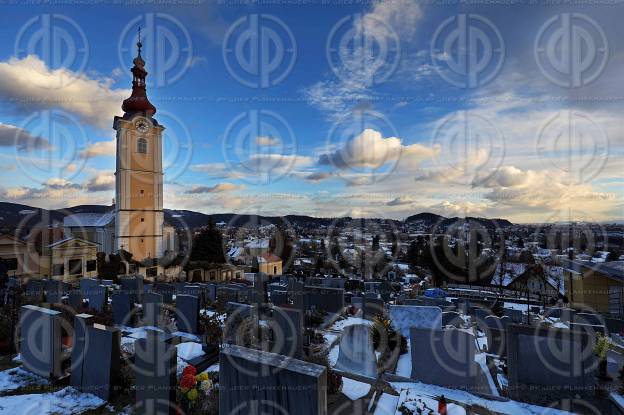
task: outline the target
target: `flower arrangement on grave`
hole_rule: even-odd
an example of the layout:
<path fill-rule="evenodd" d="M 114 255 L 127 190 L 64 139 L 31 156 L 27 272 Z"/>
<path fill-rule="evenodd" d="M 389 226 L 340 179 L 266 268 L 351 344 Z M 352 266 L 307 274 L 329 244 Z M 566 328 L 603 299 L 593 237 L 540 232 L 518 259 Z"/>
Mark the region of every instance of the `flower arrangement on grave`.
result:
<path fill-rule="evenodd" d="M 381 347 L 386 346 L 391 352 L 395 351 L 396 347 L 399 346 L 399 351 L 401 355 L 407 352 L 407 339 L 394 329 L 391 319 L 383 316 L 384 315 L 378 315 L 373 319 L 373 323 L 371 326 L 371 337 L 375 348 L 377 351 Z M 385 342 L 386 344 L 381 344 Z"/>
<path fill-rule="evenodd" d="M 198 375 L 195 366 L 189 365 L 184 368 L 181 378 L 179 382 L 178 393 L 180 403 L 186 414 L 191 414 L 197 411 L 203 411 L 204 407 L 210 399 L 210 395 L 214 393 L 215 387 L 207 372 L 203 372 Z"/>
<path fill-rule="evenodd" d="M 599 359 L 599 370 L 598 377 L 604 380 L 612 380 L 608 374 L 607 369 L 607 354 L 611 347 L 611 343 L 609 338 L 605 336 L 598 332 L 594 348 L 594 353 Z"/>

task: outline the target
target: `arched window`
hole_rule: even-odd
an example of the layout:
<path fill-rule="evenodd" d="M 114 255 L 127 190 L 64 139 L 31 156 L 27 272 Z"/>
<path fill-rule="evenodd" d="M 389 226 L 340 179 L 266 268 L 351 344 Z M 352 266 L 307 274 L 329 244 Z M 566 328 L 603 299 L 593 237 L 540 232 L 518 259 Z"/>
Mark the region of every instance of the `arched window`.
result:
<path fill-rule="evenodd" d="M 146 140 L 143 138 L 139 138 L 137 142 L 137 152 L 140 153 L 147 153 L 147 140 Z"/>

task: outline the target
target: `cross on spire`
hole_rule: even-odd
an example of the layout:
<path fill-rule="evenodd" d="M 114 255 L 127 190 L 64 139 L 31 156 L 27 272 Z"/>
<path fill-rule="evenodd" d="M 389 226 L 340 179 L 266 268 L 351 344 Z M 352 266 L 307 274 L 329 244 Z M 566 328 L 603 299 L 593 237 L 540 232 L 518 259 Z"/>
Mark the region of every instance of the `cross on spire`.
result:
<path fill-rule="evenodd" d="M 137 33 L 138 40 L 136 46 L 137 44 L 138 52 L 138 56 L 142 55 L 141 54 L 142 43 L 141 42 L 141 28 L 139 25 Z"/>

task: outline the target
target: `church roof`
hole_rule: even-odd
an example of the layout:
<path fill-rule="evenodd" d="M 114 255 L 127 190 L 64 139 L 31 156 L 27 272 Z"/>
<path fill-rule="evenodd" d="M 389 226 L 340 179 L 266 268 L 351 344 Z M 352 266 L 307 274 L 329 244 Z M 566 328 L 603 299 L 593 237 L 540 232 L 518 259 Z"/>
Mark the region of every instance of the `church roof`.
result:
<path fill-rule="evenodd" d="M 114 212 L 108 212 L 104 213 L 78 213 L 66 216 L 63 221 L 65 227 L 103 227 L 109 224 L 114 220 L 115 216 Z"/>

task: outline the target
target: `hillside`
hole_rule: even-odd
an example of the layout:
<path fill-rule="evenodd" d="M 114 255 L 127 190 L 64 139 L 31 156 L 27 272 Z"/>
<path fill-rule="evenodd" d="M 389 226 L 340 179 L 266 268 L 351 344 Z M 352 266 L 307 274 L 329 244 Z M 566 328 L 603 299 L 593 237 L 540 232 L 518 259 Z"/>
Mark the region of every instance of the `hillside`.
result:
<path fill-rule="evenodd" d="M 329 226 L 334 223 L 352 220 L 348 217 L 340 218 L 318 218 L 304 215 L 270 216 L 253 215 L 245 214 L 239 215 L 232 213 L 206 214 L 188 210 L 177 210 L 165 209 L 165 221 L 177 227 L 188 227 L 192 229 L 207 225 L 211 219 L 215 223 L 223 222 L 232 225 L 253 227 L 272 224 L 279 225 L 308 227 Z M 0 229 L 4 232 L 12 232 L 16 229 L 22 229 L 26 231 L 31 228 L 43 224 L 53 224 L 61 222 L 65 216 L 74 213 L 103 213 L 111 210 L 113 206 L 95 205 L 81 205 L 63 209 L 49 210 L 25 205 L 6 202 L 0 202 Z M 461 219 L 456 217 L 448 218 L 432 213 L 424 212 L 407 217 L 404 222 L 409 223 L 421 222 L 426 226 L 433 226 L 437 224 L 447 226 Z M 508 220 L 502 219 L 472 218 L 467 218 L 480 223 L 485 227 L 492 228 L 496 226 L 505 227 L 513 225 Z"/>

